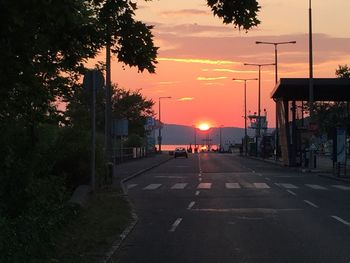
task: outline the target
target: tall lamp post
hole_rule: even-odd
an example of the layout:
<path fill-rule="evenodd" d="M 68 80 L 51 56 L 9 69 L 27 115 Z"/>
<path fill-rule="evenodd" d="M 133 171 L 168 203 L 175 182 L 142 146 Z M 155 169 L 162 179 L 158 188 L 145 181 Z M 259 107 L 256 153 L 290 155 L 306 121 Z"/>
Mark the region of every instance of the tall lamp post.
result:
<path fill-rule="evenodd" d="M 273 63 L 260 64 L 250 63 L 244 63 L 245 66 L 257 66 L 258 68 L 258 104 L 258 123 L 257 127 L 258 133 L 257 131 L 258 137 L 260 137 L 261 123 L 261 67 L 266 66 L 276 65 Z"/>
<path fill-rule="evenodd" d="M 254 80 L 258 80 L 258 78 L 244 79 L 237 78 L 233 78 L 232 80 L 237 81 L 244 81 L 244 122 L 245 134 L 244 138 L 245 148 L 245 155 L 247 155 L 247 123 L 247 114 L 246 97 L 246 85 L 247 81 Z"/>
<path fill-rule="evenodd" d="M 314 112 L 314 104 L 313 106 L 314 100 L 314 90 L 313 69 L 313 48 L 312 27 L 312 9 L 311 4 L 312 6 L 311 0 L 309 0 L 309 115 L 310 121 L 309 123 L 313 122 Z M 309 154 L 309 169 L 313 169 L 313 164 L 314 152 L 311 146 L 311 144 L 314 142 L 310 141 Z"/>
<path fill-rule="evenodd" d="M 171 97 L 172 96 L 167 96 L 165 97 L 159 97 L 159 105 L 158 103 L 159 109 L 159 131 L 158 138 L 159 152 L 161 152 L 162 137 L 161 132 L 162 127 L 161 122 L 161 99 L 170 99 Z"/>
<path fill-rule="evenodd" d="M 278 82 L 278 58 L 277 49 L 278 45 L 289 44 L 296 44 L 296 41 L 275 42 L 274 42 L 256 41 L 256 44 L 263 44 L 274 45 L 275 57 L 275 82 L 276 86 Z M 275 136 L 275 160 L 279 159 L 278 158 L 278 154 L 277 152 L 279 144 L 278 131 L 278 114 L 277 110 L 278 108 L 278 104 L 276 100 L 275 105 L 275 121 L 276 125 Z"/>

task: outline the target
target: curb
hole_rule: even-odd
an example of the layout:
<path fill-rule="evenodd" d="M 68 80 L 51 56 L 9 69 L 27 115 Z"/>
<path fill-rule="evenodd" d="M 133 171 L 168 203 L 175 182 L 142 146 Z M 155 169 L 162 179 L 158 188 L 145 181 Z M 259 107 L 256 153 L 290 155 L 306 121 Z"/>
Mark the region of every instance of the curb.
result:
<path fill-rule="evenodd" d="M 132 220 L 130 224 L 126 228 L 119 236 L 117 240 L 113 243 L 111 249 L 105 254 L 104 259 L 100 262 L 103 263 L 109 263 L 112 257 L 120 247 L 123 241 L 125 240 L 135 227 L 138 222 L 138 217 L 135 210 L 134 206 L 127 197 L 128 195 L 127 190 L 124 185 L 124 183 L 142 174 L 163 164 L 173 159 L 174 158 L 169 158 L 167 159 L 147 168 L 141 170 L 123 179 L 120 183 L 123 193 L 124 197 L 125 196 L 128 203 L 131 208 L 131 212 Z"/>
<path fill-rule="evenodd" d="M 128 195 L 128 191 L 123 184 L 130 180 L 144 173 L 161 165 L 173 159 L 174 158 L 168 158 L 168 159 L 161 161 L 161 162 L 149 167 L 139 171 L 121 180 L 120 184 L 123 192 L 126 196 Z"/>

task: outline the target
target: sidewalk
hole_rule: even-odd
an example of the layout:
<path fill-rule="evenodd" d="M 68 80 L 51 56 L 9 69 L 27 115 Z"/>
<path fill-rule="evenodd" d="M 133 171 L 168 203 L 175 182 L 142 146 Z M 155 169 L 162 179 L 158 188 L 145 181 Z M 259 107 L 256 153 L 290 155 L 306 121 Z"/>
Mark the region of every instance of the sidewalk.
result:
<path fill-rule="evenodd" d="M 118 188 L 121 182 L 125 182 L 130 179 L 139 175 L 144 172 L 145 172 L 162 164 L 163 163 L 168 161 L 174 157 L 170 156 L 167 151 L 162 153 L 156 154 L 151 156 L 133 160 L 123 163 L 119 164 L 114 167 L 113 186 Z"/>
<path fill-rule="evenodd" d="M 350 161 L 348 161 L 347 166 L 347 177 L 337 177 L 337 176 L 333 174 L 333 163 L 330 157 L 326 156 L 322 156 L 318 155 L 316 161 L 316 168 L 309 170 L 311 169 L 300 167 L 290 167 L 302 172 L 309 173 L 317 174 L 318 176 L 331 179 L 340 181 L 348 183 L 350 183 Z M 265 159 L 260 157 L 248 156 L 248 158 L 254 159 L 266 162 L 284 167 L 286 167 L 281 160 L 277 160 L 277 161 L 273 158 L 265 158 Z"/>

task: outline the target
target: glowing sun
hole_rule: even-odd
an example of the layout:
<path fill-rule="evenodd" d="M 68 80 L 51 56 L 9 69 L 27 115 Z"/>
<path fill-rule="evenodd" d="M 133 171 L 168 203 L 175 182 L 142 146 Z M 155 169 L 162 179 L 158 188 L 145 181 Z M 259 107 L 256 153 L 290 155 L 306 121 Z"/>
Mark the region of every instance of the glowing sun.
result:
<path fill-rule="evenodd" d="M 201 131 L 205 131 L 210 129 L 210 127 L 208 123 L 201 123 L 198 127 Z"/>

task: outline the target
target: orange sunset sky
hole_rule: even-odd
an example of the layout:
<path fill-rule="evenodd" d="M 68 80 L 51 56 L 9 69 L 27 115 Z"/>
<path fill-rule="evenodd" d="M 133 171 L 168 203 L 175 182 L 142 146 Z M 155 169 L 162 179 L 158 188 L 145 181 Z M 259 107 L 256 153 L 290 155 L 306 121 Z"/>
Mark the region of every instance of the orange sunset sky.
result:
<path fill-rule="evenodd" d="M 158 97 L 163 96 L 173 96 L 168 100 L 161 100 L 162 121 L 166 123 L 192 125 L 207 121 L 213 126 L 229 126 L 244 127 L 244 109 L 243 82 L 232 81 L 232 78 L 258 78 L 257 67 L 243 66 L 243 63 L 274 63 L 274 49 L 272 45 L 256 45 L 254 41 L 298 41 L 295 45 L 279 45 L 278 50 L 278 58 L 279 78 L 290 77 L 308 77 L 308 0 L 283 1 L 279 0 L 267 0 L 259 1 L 262 8 L 259 14 L 261 25 L 247 33 L 236 29 L 231 25 L 223 25 L 220 19 L 213 16 L 205 0 L 155 0 L 148 2 L 138 0 L 137 19 L 154 26 L 155 43 L 159 47 L 158 62 L 156 74 L 138 73 L 136 69 L 124 67 L 114 59 L 112 63 L 112 81 L 124 88 L 133 90 L 142 89 L 141 93 L 155 101 L 155 111 L 158 115 Z M 350 32 L 348 24 L 348 10 L 350 10 L 350 0 L 313 0 L 314 64 L 314 77 L 335 77 L 334 71 L 339 65 L 350 64 Z M 267 108 L 269 127 L 274 127 L 274 101 L 269 97 L 274 87 L 274 66 L 263 67 L 261 83 L 262 90 L 261 109 Z M 252 81 L 247 84 L 247 109 L 253 113 L 257 110 L 257 101 L 258 81 Z M 102 55 L 99 59 L 104 60 Z"/>

